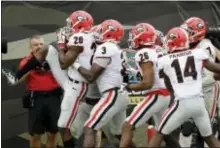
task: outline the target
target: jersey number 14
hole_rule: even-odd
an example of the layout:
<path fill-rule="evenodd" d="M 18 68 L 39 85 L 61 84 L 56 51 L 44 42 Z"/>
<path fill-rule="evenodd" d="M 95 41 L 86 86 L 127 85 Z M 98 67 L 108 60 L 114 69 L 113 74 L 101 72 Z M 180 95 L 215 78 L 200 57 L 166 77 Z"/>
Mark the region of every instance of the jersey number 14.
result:
<path fill-rule="evenodd" d="M 184 68 L 184 73 L 182 73 L 182 71 L 180 67 L 180 64 L 178 59 L 175 59 L 171 64 L 171 68 L 172 66 L 175 70 L 176 75 L 177 77 L 178 83 L 182 83 L 184 82 L 184 78 L 187 77 L 192 77 L 194 81 L 195 80 L 197 79 L 197 72 L 195 66 L 195 61 L 193 56 L 189 56 L 186 61 Z"/>

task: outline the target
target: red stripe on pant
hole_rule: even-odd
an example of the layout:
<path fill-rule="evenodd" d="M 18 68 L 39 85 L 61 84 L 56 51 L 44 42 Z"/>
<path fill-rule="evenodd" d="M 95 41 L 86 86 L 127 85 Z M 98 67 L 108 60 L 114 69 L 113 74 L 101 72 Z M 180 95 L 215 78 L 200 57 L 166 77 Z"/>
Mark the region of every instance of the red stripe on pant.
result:
<path fill-rule="evenodd" d="M 218 98 L 219 88 L 218 83 L 215 83 L 214 88 L 215 86 L 214 95 L 214 99 L 213 97 L 214 101 L 213 99 L 213 104 L 210 115 L 211 121 L 213 121 L 215 115 L 216 107 L 216 102 Z"/>
<path fill-rule="evenodd" d="M 143 103 L 143 104 L 138 108 L 137 109 L 134 113 L 133 112 L 130 118 L 127 122 L 130 124 L 131 124 L 131 123 L 140 112 L 142 108 L 143 109 L 146 105 L 148 106 L 150 102 L 150 101 L 153 97 L 152 96 L 154 95 L 149 95 L 147 99 L 146 97 L 146 99 Z"/>
<path fill-rule="evenodd" d="M 174 109 L 176 107 L 177 101 L 175 101 L 171 106 L 171 107 L 166 110 L 163 114 L 159 123 L 158 129 L 160 130 L 161 127 L 168 116 Z"/>
<path fill-rule="evenodd" d="M 109 105 L 110 99 L 111 101 L 113 91 L 110 91 L 107 96 L 107 97 L 103 103 L 104 104 L 101 104 L 97 110 L 95 112 L 92 117 L 91 116 L 87 122 L 86 121 L 85 127 L 90 127 L 90 126 L 95 119 L 98 119 L 96 118 L 101 111 L 103 111 L 103 109 L 108 103 Z"/>
<path fill-rule="evenodd" d="M 79 102 L 81 98 L 84 94 L 86 89 L 86 84 L 84 83 L 82 83 L 82 85 L 79 96 L 76 98 L 76 101 L 73 108 L 69 119 L 68 120 L 68 121 L 65 127 L 68 128 L 70 127 L 71 122 L 75 117 L 79 103 Z"/>

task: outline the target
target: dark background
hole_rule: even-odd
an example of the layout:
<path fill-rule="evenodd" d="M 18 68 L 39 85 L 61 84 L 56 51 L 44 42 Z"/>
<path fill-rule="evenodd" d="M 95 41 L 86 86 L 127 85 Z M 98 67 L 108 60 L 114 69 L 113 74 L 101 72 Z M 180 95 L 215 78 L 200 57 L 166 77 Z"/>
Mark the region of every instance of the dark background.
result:
<path fill-rule="evenodd" d="M 204 1 L 196 2 L 174 2 L 176 1 L 168 2 L 94 2 L 96 1 L 88 2 L 16 2 L 8 2 L 4 1 L 2 4 L 2 29 L 7 37 L 9 42 L 15 41 L 27 38 L 36 33 L 44 34 L 53 32 L 65 24 L 65 20 L 71 12 L 82 9 L 88 11 L 94 18 L 96 25 L 106 19 L 116 19 L 124 25 L 134 25 L 141 22 L 146 22 L 150 23 L 160 30 L 164 32 L 168 31 L 171 27 L 178 26 L 183 22 L 183 20 L 191 16 L 197 16 L 206 20 L 210 26 L 215 26 L 220 25 L 220 2 L 202 2 Z M 4 77 L 2 77 L 2 131 L 2 139 L 5 140 L 9 139 L 17 135 L 27 131 L 27 111 L 21 108 L 21 101 L 20 99 L 24 91 L 24 84 L 14 87 L 9 87 Z M 20 57 L 5 60 L 2 60 L 2 66 L 11 69 L 16 70 Z M 126 40 L 128 36 L 128 31 L 126 31 L 122 46 L 126 48 Z M 15 50 L 29 50 L 27 49 L 18 49 Z M 10 48 L 9 53 L 10 55 Z"/>

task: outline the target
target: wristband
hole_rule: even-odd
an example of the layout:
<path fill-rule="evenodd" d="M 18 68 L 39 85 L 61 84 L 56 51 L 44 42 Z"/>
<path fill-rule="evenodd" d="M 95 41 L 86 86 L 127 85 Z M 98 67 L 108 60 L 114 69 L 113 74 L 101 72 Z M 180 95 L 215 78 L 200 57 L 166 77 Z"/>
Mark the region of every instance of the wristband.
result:
<path fill-rule="evenodd" d="M 77 70 L 82 66 L 78 63 L 74 63 L 74 68 Z"/>

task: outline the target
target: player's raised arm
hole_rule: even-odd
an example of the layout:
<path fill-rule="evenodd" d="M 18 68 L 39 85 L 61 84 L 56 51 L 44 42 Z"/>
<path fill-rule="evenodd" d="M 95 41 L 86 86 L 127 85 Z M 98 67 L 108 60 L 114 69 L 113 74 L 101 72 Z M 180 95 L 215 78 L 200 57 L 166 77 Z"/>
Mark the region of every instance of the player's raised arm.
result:
<path fill-rule="evenodd" d="M 207 69 L 215 73 L 220 73 L 220 64 L 215 63 L 210 60 L 209 57 L 210 57 L 206 51 L 199 49 L 195 51 L 195 58 L 199 60 L 203 60 L 203 66 Z"/>
<path fill-rule="evenodd" d="M 220 81 L 220 74 L 215 73 L 214 75 L 214 79 L 218 81 L 219 79 Z"/>
<path fill-rule="evenodd" d="M 60 50 L 59 53 L 59 58 L 61 69 L 66 69 L 75 62 L 76 59 L 80 53 L 82 49 L 82 47 L 73 46 L 69 48 L 65 54 L 64 50 Z"/>
<path fill-rule="evenodd" d="M 219 62 L 220 60 L 220 49 L 216 49 L 216 57 L 218 60 Z"/>
<path fill-rule="evenodd" d="M 220 72 L 220 64 L 215 63 L 208 60 L 207 59 L 204 63 L 204 67 L 213 72 L 219 74 Z"/>
<path fill-rule="evenodd" d="M 220 60 L 220 43 L 218 38 L 220 33 L 220 27 L 208 27 L 206 34 L 206 37 L 210 39 L 213 45 L 214 46 L 215 46 L 216 57 L 218 60 L 219 62 Z"/>
<path fill-rule="evenodd" d="M 96 50 L 92 63 L 92 65 L 90 70 L 88 70 L 82 67 L 77 66 L 76 64 L 74 65 L 83 76 L 84 77 L 90 82 L 91 82 L 95 81 L 98 77 L 111 62 L 111 58 L 114 54 L 114 51 L 117 50 L 113 44 L 109 43 L 105 43 L 101 45 L 96 49 Z"/>
<path fill-rule="evenodd" d="M 95 63 L 93 64 L 90 70 L 86 69 L 87 68 L 82 67 L 77 63 L 74 64 L 74 65 L 77 70 L 78 68 L 78 70 L 83 77 L 89 82 L 91 83 L 91 82 L 95 81 L 98 77 L 103 72 L 105 68 L 104 67 L 99 65 L 100 64 Z"/>
<path fill-rule="evenodd" d="M 66 51 L 62 49 L 60 49 L 59 54 L 59 58 L 60 64 L 62 69 L 66 69 L 75 62 L 75 61 L 78 56 L 83 50 L 83 37 L 79 35 L 81 34 L 78 34 L 71 36 L 67 45 L 68 46 L 68 50 Z"/>

